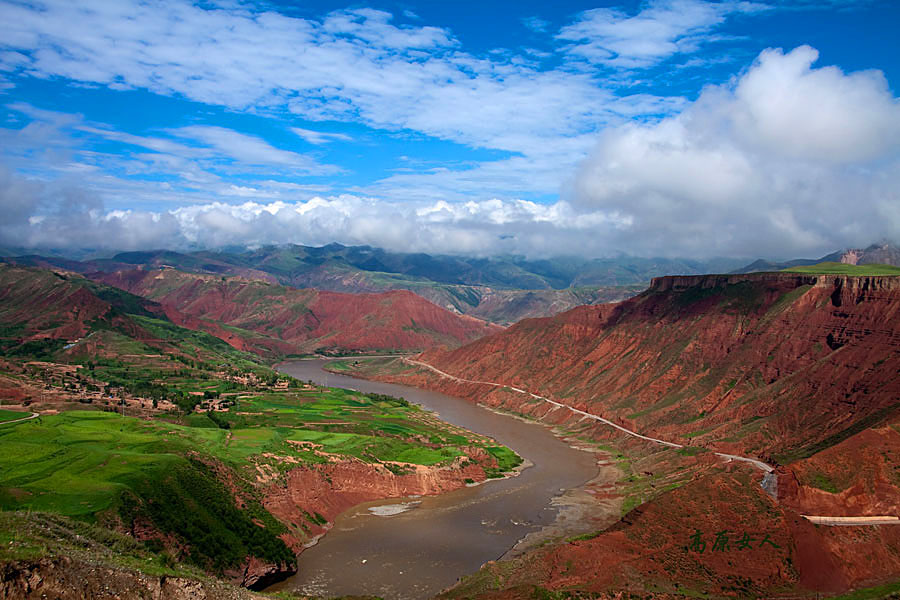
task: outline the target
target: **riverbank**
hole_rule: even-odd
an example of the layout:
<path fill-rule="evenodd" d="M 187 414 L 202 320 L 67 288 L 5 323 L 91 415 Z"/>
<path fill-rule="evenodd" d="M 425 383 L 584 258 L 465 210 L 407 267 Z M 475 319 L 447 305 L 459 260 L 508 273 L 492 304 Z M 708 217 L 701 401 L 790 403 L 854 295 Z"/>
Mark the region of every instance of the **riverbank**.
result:
<path fill-rule="evenodd" d="M 597 454 L 575 449 L 542 425 L 516 420 L 484 409 L 465 401 L 426 390 L 349 377 L 320 370 L 325 361 L 299 361 L 280 365 L 281 370 L 301 380 L 323 381 L 327 375 L 329 385 L 354 388 L 366 393 L 381 393 L 403 398 L 435 413 L 441 420 L 490 437 L 535 464 L 515 477 L 492 480 L 437 496 L 384 501 L 385 505 L 408 502 L 410 506 L 401 512 L 371 513 L 372 504 L 353 508 L 337 517 L 331 530 L 315 546 L 303 552 L 298 561 L 299 574 L 277 588 L 324 595 L 371 594 L 394 600 L 427 598 L 456 583 L 457 579 L 477 571 L 486 562 L 499 559 L 524 538 L 556 522 L 562 506 L 552 504 L 562 491 L 584 485 L 598 477 Z"/>

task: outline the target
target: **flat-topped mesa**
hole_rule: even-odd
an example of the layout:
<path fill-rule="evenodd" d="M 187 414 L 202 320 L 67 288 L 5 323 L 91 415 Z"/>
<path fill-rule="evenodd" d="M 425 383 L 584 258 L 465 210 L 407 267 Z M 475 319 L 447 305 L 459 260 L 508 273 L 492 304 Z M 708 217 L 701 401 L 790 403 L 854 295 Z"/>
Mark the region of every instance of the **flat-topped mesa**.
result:
<path fill-rule="evenodd" d="M 748 282 L 762 282 L 794 287 L 805 285 L 816 285 L 823 276 L 792 273 L 770 272 L 766 273 L 692 275 L 677 275 L 652 278 L 648 291 L 655 292 L 681 291 L 689 288 L 698 287 L 706 289 Z"/>
<path fill-rule="evenodd" d="M 789 286 L 798 287 L 802 285 L 837 286 L 860 290 L 900 290 L 900 277 L 891 275 L 855 275 L 833 274 L 808 274 L 789 272 L 763 272 L 761 273 L 693 275 L 677 275 L 652 278 L 648 291 L 658 292 L 683 290 L 692 287 L 710 288 L 749 282 L 785 284 Z"/>

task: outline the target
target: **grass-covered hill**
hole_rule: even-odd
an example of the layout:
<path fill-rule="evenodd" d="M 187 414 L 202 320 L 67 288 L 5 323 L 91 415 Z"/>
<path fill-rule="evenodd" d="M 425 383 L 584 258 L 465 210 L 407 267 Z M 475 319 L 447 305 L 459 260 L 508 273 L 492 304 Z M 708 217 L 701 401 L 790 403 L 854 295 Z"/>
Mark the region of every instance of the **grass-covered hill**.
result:
<path fill-rule="evenodd" d="M 119 289 L 94 282 L 75 274 L 58 273 L 48 270 L 0 265 L 0 352 L 3 358 L 0 367 L 0 394 L 11 400 L 35 402 L 39 400 L 67 399 L 105 406 L 141 397 L 148 405 L 168 402 L 189 410 L 206 396 L 216 395 L 240 388 L 240 381 L 249 379 L 274 382 L 279 377 L 250 354 L 239 351 L 215 336 L 174 325 L 161 305 Z"/>
<path fill-rule="evenodd" d="M 895 276 L 900 275 L 900 267 L 886 264 L 861 264 L 857 265 L 826 261 L 810 265 L 789 267 L 783 271 L 788 272 L 812 274 L 833 275 L 870 276 Z"/>

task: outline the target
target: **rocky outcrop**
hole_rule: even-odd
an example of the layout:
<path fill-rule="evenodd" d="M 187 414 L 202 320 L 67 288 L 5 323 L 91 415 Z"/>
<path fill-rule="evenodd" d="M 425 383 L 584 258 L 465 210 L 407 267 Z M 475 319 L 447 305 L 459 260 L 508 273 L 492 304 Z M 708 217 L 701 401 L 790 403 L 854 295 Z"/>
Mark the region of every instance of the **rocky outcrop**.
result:
<path fill-rule="evenodd" d="M 246 590 L 210 580 L 198 580 L 179 577 L 153 576 L 123 568 L 116 568 L 63 557 L 12 561 L 0 565 L 0 597 L 11 600 L 47 599 L 62 600 L 104 599 L 129 600 L 248 600 L 264 598 Z"/>

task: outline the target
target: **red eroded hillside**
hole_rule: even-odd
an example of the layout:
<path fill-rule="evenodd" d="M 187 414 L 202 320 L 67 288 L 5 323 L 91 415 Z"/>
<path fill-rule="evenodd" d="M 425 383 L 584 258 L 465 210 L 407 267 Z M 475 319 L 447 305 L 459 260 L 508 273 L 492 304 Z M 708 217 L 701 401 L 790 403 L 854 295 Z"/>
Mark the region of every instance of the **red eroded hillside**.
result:
<path fill-rule="evenodd" d="M 182 315 L 180 324 L 209 331 L 239 348 L 271 355 L 312 352 L 319 350 L 420 350 L 437 346 L 454 347 L 503 328 L 473 318 L 454 314 L 433 304 L 410 292 L 396 291 L 378 294 L 347 294 L 286 287 L 252 280 L 186 273 L 171 269 L 148 271 L 138 270 L 93 274 L 95 279 L 158 302 Z"/>
<path fill-rule="evenodd" d="M 671 277 L 655 279 L 647 292 L 618 304 L 580 307 L 550 318 L 525 320 L 502 332 L 449 352 L 430 351 L 422 359 L 443 371 L 468 379 L 490 381 L 519 387 L 614 420 L 634 430 L 684 444 L 708 446 L 723 451 L 763 456 L 782 463 L 812 454 L 888 418 L 900 408 L 900 277 L 864 277 L 783 274 Z"/>

